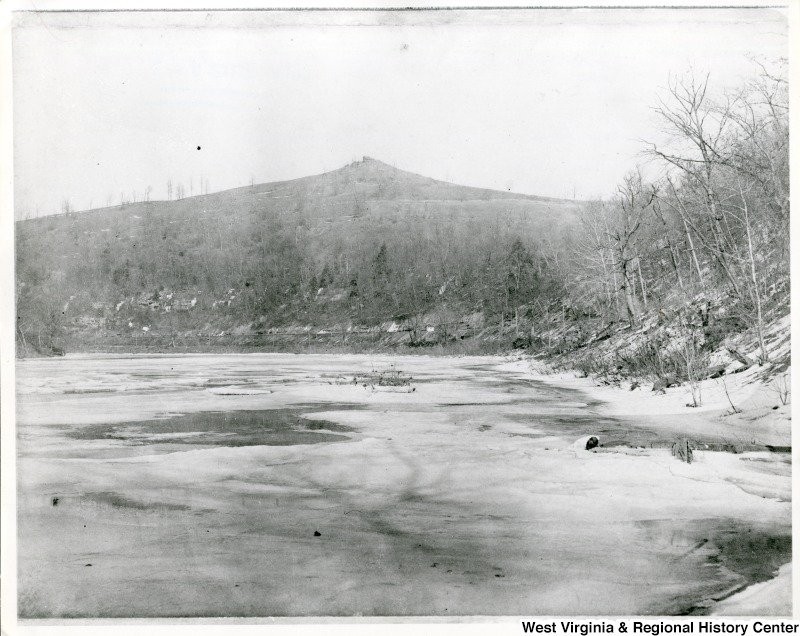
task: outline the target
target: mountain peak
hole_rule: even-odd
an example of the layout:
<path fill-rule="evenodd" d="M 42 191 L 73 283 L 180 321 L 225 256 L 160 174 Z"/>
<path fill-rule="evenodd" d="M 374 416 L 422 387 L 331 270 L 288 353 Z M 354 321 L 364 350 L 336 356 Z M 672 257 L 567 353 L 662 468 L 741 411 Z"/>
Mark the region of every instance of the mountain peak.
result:
<path fill-rule="evenodd" d="M 390 168 L 397 171 L 397 168 L 391 165 L 367 155 L 363 155 L 362 159 L 354 161 L 347 165 L 346 167 L 351 167 L 355 168 L 360 167 L 371 167 Z"/>

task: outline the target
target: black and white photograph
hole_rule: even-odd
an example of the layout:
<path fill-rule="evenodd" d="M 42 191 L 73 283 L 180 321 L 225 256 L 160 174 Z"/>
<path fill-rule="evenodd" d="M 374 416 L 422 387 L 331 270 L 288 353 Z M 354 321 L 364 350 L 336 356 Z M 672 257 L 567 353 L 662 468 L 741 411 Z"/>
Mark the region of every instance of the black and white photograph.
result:
<path fill-rule="evenodd" d="M 140 624 L 372 622 L 376 630 L 393 623 L 511 620 L 512 634 L 535 630 L 537 617 L 587 618 L 652 617 L 785 617 L 793 616 L 790 253 L 790 17 L 796 6 L 707 2 L 674 6 L 392 6 L 88 8 L 22 3 L 8 11 L 10 130 L 4 226 L 3 455 L 3 627 Z"/>

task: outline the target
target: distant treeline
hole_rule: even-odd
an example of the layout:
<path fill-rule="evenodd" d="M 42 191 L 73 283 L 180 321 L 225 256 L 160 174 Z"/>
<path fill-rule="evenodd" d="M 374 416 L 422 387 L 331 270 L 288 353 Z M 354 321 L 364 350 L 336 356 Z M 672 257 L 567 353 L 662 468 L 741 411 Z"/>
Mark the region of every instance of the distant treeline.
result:
<path fill-rule="evenodd" d="M 538 300 L 544 306 L 563 296 L 563 280 L 558 280 L 552 256 L 527 231 L 524 217 L 517 225 L 460 213 L 419 215 L 385 214 L 337 224 L 331 228 L 298 224 L 295 215 L 250 210 L 242 222 L 218 223 L 216 218 L 177 218 L 156 208 L 142 215 L 134 234 L 123 241 L 111 232 L 83 230 L 94 225 L 90 215 L 78 216 L 67 229 L 67 237 L 56 236 L 29 222 L 17 225 L 19 338 L 46 347 L 69 325 L 71 317 L 94 314 L 125 322 L 131 315 L 131 302 L 114 311 L 115 306 L 126 299 L 163 298 L 166 292 L 198 299 L 189 312 L 211 321 L 227 315 L 244 324 L 262 318 L 268 324 L 310 323 L 323 326 L 350 321 L 364 325 L 450 307 L 454 316 L 479 310 L 491 316 L 512 316 L 517 308 Z"/>

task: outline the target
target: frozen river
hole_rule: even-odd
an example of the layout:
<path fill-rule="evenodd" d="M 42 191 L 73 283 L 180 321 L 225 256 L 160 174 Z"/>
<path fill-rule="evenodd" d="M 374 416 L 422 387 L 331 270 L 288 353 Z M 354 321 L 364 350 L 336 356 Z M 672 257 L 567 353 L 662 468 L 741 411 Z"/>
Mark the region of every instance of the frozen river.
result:
<path fill-rule="evenodd" d="M 17 368 L 19 614 L 31 618 L 60 617 L 434 615 L 591 615 L 703 613 L 719 599 L 755 581 L 767 580 L 790 556 L 789 460 L 766 453 L 700 453 L 689 466 L 670 457 L 665 438 L 645 425 L 599 416 L 595 403 L 580 392 L 546 385 L 499 358 L 254 354 L 250 355 L 84 356 L 19 361 Z M 573 447 L 577 439 L 594 432 L 605 445 L 598 454 Z"/>

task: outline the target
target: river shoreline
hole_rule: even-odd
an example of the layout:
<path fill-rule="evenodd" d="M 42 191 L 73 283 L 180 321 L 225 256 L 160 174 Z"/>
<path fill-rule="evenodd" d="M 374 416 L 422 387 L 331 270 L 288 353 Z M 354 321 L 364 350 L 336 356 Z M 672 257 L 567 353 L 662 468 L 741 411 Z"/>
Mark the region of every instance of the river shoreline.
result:
<path fill-rule="evenodd" d="M 700 387 L 704 400 L 700 407 L 690 407 L 691 393 L 686 386 L 671 387 L 660 393 L 652 391 L 649 385 L 641 386 L 639 382 L 629 381 L 626 386 L 611 386 L 589 377 L 580 377 L 576 372 L 554 371 L 539 360 L 519 359 L 503 367 L 529 374 L 537 380 L 554 386 L 568 387 L 582 391 L 598 403 L 597 412 L 625 418 L 643 428 L 654 429 L 677 439 L 686 436 L 702 439 L 721 439 L 731 443 L 727 452 L 740 453 L 764 447 L 773 452 L 777 448 L 787 453 L 791 453 L 791 404 L 783 404 L 777 392 L 759 381 L 756 368 L 730 377 L 726 381 L 704 380 Z M 792 562 L 788 561 L 775 570 L 774 577 L 765 581 L 755 581 L 716 600 L 711 609 L 711 614 L 756 616 L 776 612 L 788 616 L 792 615 Z M 779 492 L 760 492 L 761 496 L 791 499 L 791 484 Z M 741 413 L 733 412 L 734 403 Z"/>
<path fill-rule="evenodd" d="M 533 374 L 525 358 L 256 354 L 250 355 L 71 356 L 23 361 L 18 366 L 18 490 L 21 614 L 28 618 L 171 616 L 439 616 L 552 614 L 613 615 L 709 613 L 731 591 L 769 578 L 787 554 L 790 526 L 787 466 L 772 454 L 699 452 L 696 464 L 681 464 L 664 448 L 613 447 L 596 453 L 574 447 L 576 439 L 595 426 L 621 433 L 637 423 L 610 412 L 603 396 L 548 376 Z M 252 428 L 259 412 L 276 413 L 275 433 L 257 435 Z M 409 378 L 402 386 L 381 386 L 381 373 Z M 244 415 L 243 419 L 202 416 L 205 411 Z"/>

